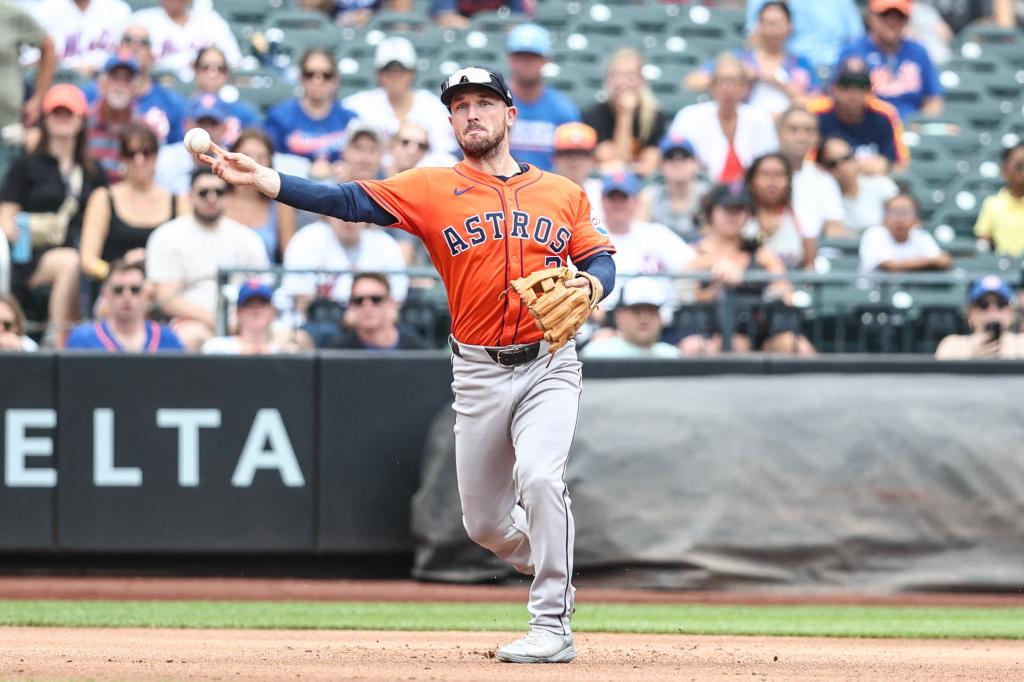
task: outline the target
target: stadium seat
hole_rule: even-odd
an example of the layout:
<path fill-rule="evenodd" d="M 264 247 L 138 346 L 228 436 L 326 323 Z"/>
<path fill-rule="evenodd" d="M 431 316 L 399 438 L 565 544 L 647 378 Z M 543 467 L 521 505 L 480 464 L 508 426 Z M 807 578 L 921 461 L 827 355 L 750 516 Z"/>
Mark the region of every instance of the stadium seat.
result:
<path fill-rule="evenodd" d="M 295 96 L 295 87 L 283 79 L 278 72 L 271 69 L 258 69 L 249 71 L 235 71 L 232 77 L 232 81 L 239 91 L 240 99 L 250 103 L 259 108 L 265 110 L 280 102 Z"/>
<path fill-rule="evenodd" d="M 326 30 L 336 27 L 326 15 L 318 11 L 291 8 L 274 11 L 268 14 L 264 26 L 268 28 L 279 28 L 283 30 L 295 29 L 304 30 Z"/>
<path fill-rule="evenodd" d="M 503 36 L 516 25 L 527 22 L 527 18 L 520 14 L 510 14 L 506 11 L 483 11 L 475 13 L 470 20 L 469 30 L 474 30 Z"/>
<path fill-rule="evenodd" d="M 215 9 L 231 24 L 237 23 L 252 26 L 263 25 L 269 16 L 285 7 L 287 3 L 282 0 L 216 0 Z"/>
<path fill-rule="evenodd" d="M 417 32 L 426 30 L 433 25 L 429 18 L 424 14 L 393 12 L 384 11 L 376 13 L 367 26 L 368 30 L 377 29 L 387 34 Z"/>

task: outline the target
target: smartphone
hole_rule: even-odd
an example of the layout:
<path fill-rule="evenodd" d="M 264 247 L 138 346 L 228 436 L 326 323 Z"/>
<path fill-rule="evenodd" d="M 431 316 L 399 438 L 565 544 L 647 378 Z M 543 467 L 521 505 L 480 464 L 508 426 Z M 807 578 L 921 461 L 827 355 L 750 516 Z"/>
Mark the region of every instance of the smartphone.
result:
<path fill-rule="evenodd" d="M 986 324 L 985 329 L 989 335 L 990 341 L 997 342 L 1000 340 L 1002 329 L 1001 323 L 993 321 Z"/>

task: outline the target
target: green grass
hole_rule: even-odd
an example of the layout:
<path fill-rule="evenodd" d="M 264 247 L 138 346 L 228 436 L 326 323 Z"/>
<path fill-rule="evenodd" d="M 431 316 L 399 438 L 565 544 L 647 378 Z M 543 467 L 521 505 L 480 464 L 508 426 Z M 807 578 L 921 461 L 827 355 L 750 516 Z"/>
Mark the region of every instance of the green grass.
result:
<path fill-rule="evenodd" d="M 297 629 L 335 629 L 515 631 L 523 629 L 528 618 L 525 608 L 518 604 L 290 602 L 128 601 L 0 601 L 0 625 L 36 626 Z M 1024 639 L 1024 608 L 902 607 L 828 605 L 812 606 L 650 605 L 608 604 L 581 604 L 574 619 L 574 628 L 581 632 L 613 632 L 791 636 Z"/>

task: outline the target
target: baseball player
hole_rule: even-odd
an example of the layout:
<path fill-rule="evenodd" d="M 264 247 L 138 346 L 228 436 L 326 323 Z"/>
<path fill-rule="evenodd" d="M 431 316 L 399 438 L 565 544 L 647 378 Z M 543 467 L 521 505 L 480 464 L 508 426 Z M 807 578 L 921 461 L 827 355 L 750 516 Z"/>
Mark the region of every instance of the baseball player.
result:
<path fill-rule="evenodd" d="M 589 200 L 578 186 L 564 178 L 515 161 L 509 152 L 509 130 L 518 115 L 503 75 L 477 66 L 457 70 L 442 84 L 441 97 L 465 160 L 450 168 L 414 168 L 382 181 L 359 181 L 328 187 L 280 174 L 243 155 L 211 147 L 217 156 L 199 156 L 221 177 L 235 185 L 253 185 L 268 196 L 301 209 L 405 230 L 422 239 L 445 285 L 451 310 L 457 476 L 464 524 L 470 537 L 533 579 L 529 598 L 530 630 L 526 636 L 498 650 L 495 657 L 506 662 L 568 662 L 575 658 L 570 623 L 574 601 L 572 574 L 574 527 L 564 472 L 576 422 L 581 388 L 581 369 L 571 337 L 614 283 L 613 246 L 604 232 L 591 221 Z"/>

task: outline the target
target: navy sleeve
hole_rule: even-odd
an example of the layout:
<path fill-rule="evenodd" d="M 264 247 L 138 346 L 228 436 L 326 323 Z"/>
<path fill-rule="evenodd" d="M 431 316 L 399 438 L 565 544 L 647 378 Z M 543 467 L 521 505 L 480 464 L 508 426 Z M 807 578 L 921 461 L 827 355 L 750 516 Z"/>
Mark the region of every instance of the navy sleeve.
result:
<path fill-rule="evenodd" d="M 614 288 L 616 271 L 615 263 L 611 255 L 603 251 L 587 258 L 576 264 L 578 269 L 586 272 L 599 280 L 604 290 L 602 300 L 608 296 Z"/>
<path fill-rule="evenodd" d="M 394 225 L 398 220 L 377 203 L 356 182 L 349 182 L 337 185 L 326 185 L 313 182 L 298 177 L 280 174 L 281 186 L 277 200 L 293 207 L 319 214 L 328 215 L 352 222 L 366 222 L 384 226 Z"/>

